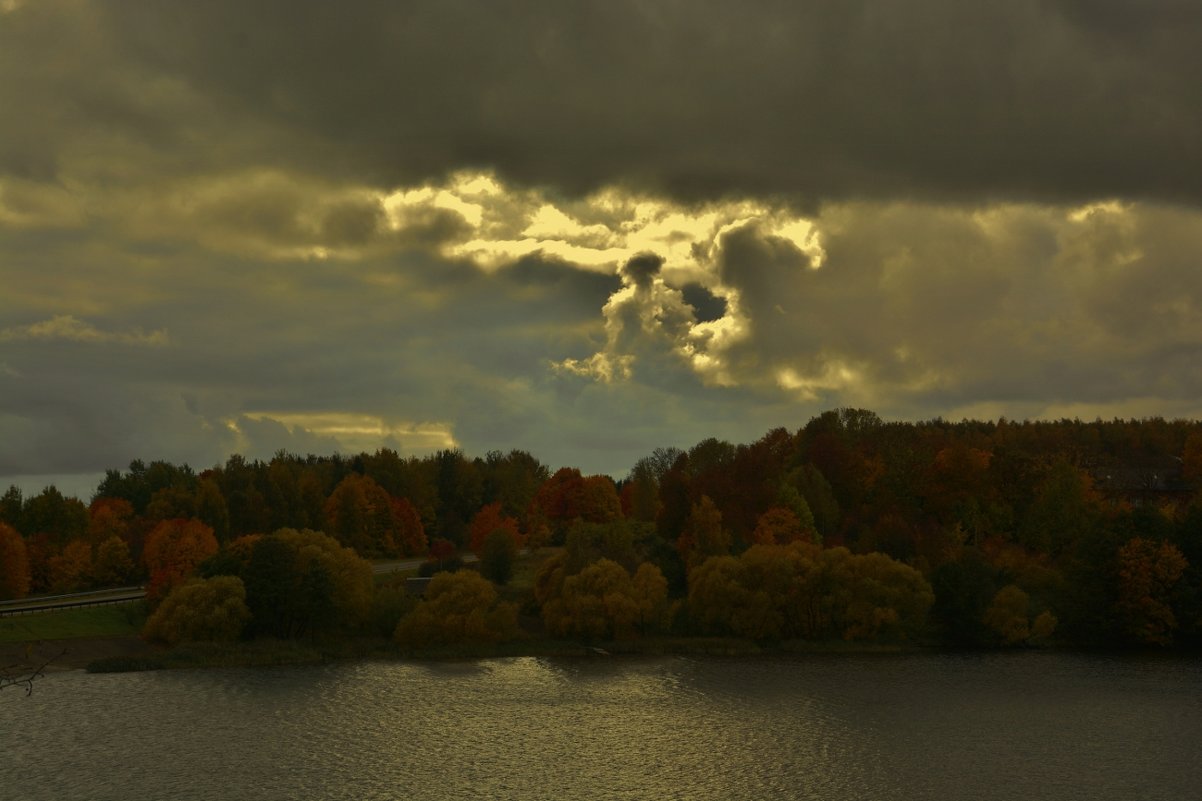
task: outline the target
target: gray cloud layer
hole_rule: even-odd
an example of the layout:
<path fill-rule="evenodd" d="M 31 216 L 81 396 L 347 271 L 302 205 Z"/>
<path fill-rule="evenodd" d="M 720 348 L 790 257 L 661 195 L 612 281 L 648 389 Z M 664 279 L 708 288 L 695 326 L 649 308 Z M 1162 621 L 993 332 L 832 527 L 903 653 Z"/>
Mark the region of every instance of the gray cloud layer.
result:
<path fill-rule="evenodd" d="M 1 103 L 10 112 L 0 140 L 0 163 L 16 174 L 52 176 L 67 157 L 102 173 L 113 165 L 106 157 L 136 148 L 154 152 L 142 173 L 269 165 L 377 185 L 413 183 L 466 167 L 493 167 L 506 179 L 580 192 L 619 181 L 685 198 L 771 193 L 806 200 L 859 197 L 1077 200 L 1116 195 L 1197 202 L 1202 195 L 1202 47 L 1202 7 L 1188 0 L 1082 0 L 774 2 L 405 2 L 395 3 L 225 2 L 139 4 L 63 0 L 24 4 L 0 26 Z"/>

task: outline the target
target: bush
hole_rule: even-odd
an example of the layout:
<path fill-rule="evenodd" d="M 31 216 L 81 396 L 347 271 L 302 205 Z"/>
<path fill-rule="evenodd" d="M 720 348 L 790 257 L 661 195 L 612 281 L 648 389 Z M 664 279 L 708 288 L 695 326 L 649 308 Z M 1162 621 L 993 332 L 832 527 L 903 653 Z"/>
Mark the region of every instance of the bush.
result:
<path fill-rule="evenodd" d="M 159 641 L 174 645 L 181 642 L 202 641 L 218 641 L 231 642 L 237 639 L 251 616 L 246 603 L 246 590 L 240 577 L 219 576 L 209 579 L 192 579 L 177 587 L 167 596 L 146 623 L 143 634 L 146 639 Z"/>
<path fill-rule="evenodd" d="M 406 589 L 404 579 L 399 579 L 376 587 L 372 602 L 371 618 L 373 629 L 382 636 L 389 637 L 394 633 L 399 621 L 414 610 L 419 602 Z"/>
<path fill-rule="evenodd" d="M 512 603 L 498 603 L 496 588 L 476 572 L 469 570 L 462 570 L 455 573 L 441 573 L 434 577 L 426 591 L 425 598 L 412 613 L 400 621 L 394 633 L 395 640 L 403 647 L 423 647 L 453 645 L 465 643 L 498 642 L 511 639 L 517 635 L 517 609 Z"/>

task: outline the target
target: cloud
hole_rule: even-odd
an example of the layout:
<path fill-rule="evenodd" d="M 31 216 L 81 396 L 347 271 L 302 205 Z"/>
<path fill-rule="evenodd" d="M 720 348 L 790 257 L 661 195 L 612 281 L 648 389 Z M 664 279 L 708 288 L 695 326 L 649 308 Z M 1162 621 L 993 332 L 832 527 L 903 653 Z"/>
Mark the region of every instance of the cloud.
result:
<path fill-rule="evenodd" d="M 1081 211 L 1008 205 L 987 210 L 905 206 L 855 206 L 831 209 L 818 220 L 828 258 L 821 270 L 807 270 L 802 253 L 750 227 L 726 235 L 720 258 L 723 280 L 738 291 L 749 335 L 725 354 L 736 381 L 761 381 L 773 375 L 782 387 L 828 403 L 851 402 L 906 414 L 945 408 L 973 399 L 1051 406 L 1068 402 L 1107 404 L 1143 396 L 1151 379 L 1167 402 L 1185 401 L 1198 387 L 1192 372 L 1178 369 L 1202 347 L 1202 284 L 1182 264 L 1202 241 L 1197 215 L 1170 208 L 1109 205 Z"/>
<path fill-rule="evenodd" d="M 650 287 L 664 264 L 664 259 L 656 254 L 652 253 L 643 253 L 635 256 L 625 263 L 619 271 L 624 280 L 628 281 L 640 289 L 646 289 Z"/>
<path fill-rule="evenodd" d="M 409 454 L 421 454 L 458 447 L 454 436 L 447 424 L 433 423 L 404 423 L 388 422 L 378 416 L 337 412 L 304 413 L 300 412 L 271 413 L 257 412 L 244 414 L 225 423 L 239 437 L 239 452 L 252 454 L 260 450 L 254 444 L 261 442 L 278 442 L 282 439 L 293 439 L 297 443 L 287 450 L 300 453 L 350 453 L 371 452 L 385 446 Z"/>
<path fill-rule="evenodd" d="M 821 237 L 821 260 L 755 219 L 725 229 L 700 267 L 710 273 L 710 298 L 721 301 L 721 314 L 698 315 L 687 294 L 670 286 L 652 270 L 622 269 L 624 284 L 602 308 L 606 344 L 589 357 L 563 360 L 556 369 L 606 382 L 673 383 L 681 391 L 742 389 L 763 395 L 779 394 L 812 408 L 857 404 L 902 417 L 932 416 L 967 407 L 1005 409 L 1011 417 L 1067 408 L 1146 408 L 1149 386 L 1168 408 L 1190 407 L 1200 382 L 1186 364 L 1202 351 L 1202 281 L 1187 266 L 1202 241 L 1199 214 L 1172 207 L 1103 203 L 1077 208 L 1007 205 L 978 209 L 910 204 L 851 204 L 830 207 L 811 222 Z"/>
<path fill-rule="evenodd" d="M 525 446 L 549 462 L 620 473 L 656 445 L 688 446 L 707 435 L 745 440 L 836 405 L 868 406 L 887 416 L 1201 413 L 1202 275 L 1195 267 L 1202 244 L 1202 96 L 1202 11 L 1184 0 L 1008 2 L 695 2 L 529 3 L 521 15 L 496 5 L 431 2 L 315 4 L 214 2 L 141 6 L 98 0 L 0 3 L 0 389 L 0 474 L 82 474 L 154 457 L 211 465 L 231 452 L 392 447 L 413 453 L 454 442 L 470 452 Z"/>
<path fill-rule="evenodd" d="M 637 368 L 641 381 L 661 381 L 666 374 L 677 373 L 694 348 L 692 332 L 696 322 L 692 310 L 684 301 L 681 291 L 668 285 L 660 275 L 663 259 L 655 254 L 641 253 L 631 258 L 618 271 L 624 285 L 609 298 L 602 310 L 605 323 L 606 342 L 601 350 L 585 358 L 570 358 L 552 363 L 553 369 L 564 373 L 593 378 L 606 383 L 633 379 Z"/>
<path fill-rule="evenodd" d="M 161 329 L 147 333 L 140 329 L 123 332 L 104 331 L 71 315 L 59 315 L 46 320 L 25 325 L 0 329 L 0 342 L 31 341 L 61 341 L 87 343 L 107 343 L 159 347 L 166 345 L 169 341 L 166 329 Z"/>
<path fill-rule="evenodd" d="M 1192 4 L 1167 0 L 1139 4 L 1064 2 L 961 3 L 953 0 L 829 2 L 688 3 L 529 4 L 524 13 L 439 2 L 344 3 L 338 11 L 273 2 L 250 5 L 220 0 L 168 9 L 87 0 L 46 0 L 8 13 L 0 48 L 0 99 L 11 114 L 0 140 L 0 164 L 27 177 L 89 171 L 142 152 L 150 159 L 137 169 L 176 173 L 265 167 L 384 187 L 419 185 L 465 169 L 491 169 L 508 182 L 581 196 L 615 183 L 692 202 L 739 196 L 783 196 L 801 203 L 854 198 L 1074 202 L 1113 196 L 1198 203 L 1202 157 L 1192 143 L 1202 138 L 1202 89 L 1183 77 L 1202 73 L 1202 16 Z"/>

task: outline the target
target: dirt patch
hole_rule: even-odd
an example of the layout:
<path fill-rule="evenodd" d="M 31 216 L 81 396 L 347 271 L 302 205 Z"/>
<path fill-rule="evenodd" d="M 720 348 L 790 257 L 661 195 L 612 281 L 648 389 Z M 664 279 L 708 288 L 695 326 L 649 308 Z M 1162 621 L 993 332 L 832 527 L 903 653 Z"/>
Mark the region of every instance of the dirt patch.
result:
<path fill-rule="evenodd" d="M 99 659 L 121 657 L 148 657 L 161 653 L 161 649 L 155 647 L 136 637 L 83 638 L 56 640 L 46 640 L 33 643 L 15 644 L 0 647 L 0 664 L 25 666 L 35 668 L 48 661 L 44 672 L 84 669 L 90 662 Z"/>

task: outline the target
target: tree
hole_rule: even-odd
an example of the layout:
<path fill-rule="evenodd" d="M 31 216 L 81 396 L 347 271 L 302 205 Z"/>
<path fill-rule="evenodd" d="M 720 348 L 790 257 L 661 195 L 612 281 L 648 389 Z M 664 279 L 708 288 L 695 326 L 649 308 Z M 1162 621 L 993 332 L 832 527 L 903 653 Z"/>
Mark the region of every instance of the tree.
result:
<path fill-rule="evenodd" d="M 131 535 L 131 528 L 135 517 L 132 503 L 122 498 L 99 497 L 92 502 L 89 508 L 89 519 L 87 533 L 88 540 L 97 545 L 115 536 L 128 541 Z"/>
<path fill-rule="evenodd" d="M 93 569 L 92 546 L 86 539 L 78 539 L 70 542 L 63 548 L 62 552 L 49 560 L 51 588 L 53 592 L 65 593 L 85 590 L 91 587 Z"/>
<path fill-rule="evenodd" d="M 529 515 L 531 528 L 535 528 L 541 524 L 547 526 L 553 543 L 562 544 L 571 525 L 580 520 L 592 523 L 605 523 L 621 519 L 621 503 L 611 479 L 606 476 L 596 475 L 585 478 L 578 469 L 565 467 L 560 469 L 540 486 L 532 501 Z"/>
<path fill-rule="evenodd" d="M 195 505 L 196 509 L 196 517 L 214 530 L 214 535 L 221 544 L 230 540 L 230 516 L 227 503 L 216 481 L 212 478 L 203 473 L 197 485 Z"/>
<path fill-rule="evenodd" d="M 728 555 L 710 557 L 689 573 L 688 608 L 690 619 L 703 633 L 727 634 L 759 640 L 780 637 L 780 616 L 773 608 L 767 591 L 747 587 L 745 564 L 741 559 Z"/>
<path fill-rule="evenodd" d="M 1171 604 L 1174 589 L 1189 565 L 1180 549 L 1170 543 L 1134 538 L 1118 550 L 1118 574 L 1119 594 L 1117 610 L 1128 634 L 1140 644 L 1169 645 L 1178 626 Z"/>
<path fill-rule="evenodd" d="M 118 536 L 111 536 L 96 546 L 92 569 L 93 585 L 100 587 L 108 587 L 119 586 L 127 582 L 133 574 L 134 567 L 130 554 L 128 544 Z"/>
<path fill-rule="evenodd" d="M 512 604 L 498 601 L 495 586 L 474 571 L 462 570 L 454 573 L 440 573 L 432 578 L 426 590 L 424 599 L 415 610 L 398 622 L 393 638 L 403 647 L 414 648 L 472 643 L 499 642 L 517 637 L 517 608 Z"/>
<path fill-rule="evenodd" d="M 295 551 L 279 537 L 259 536 L 254 541 L 250 557 L 241 573 L 246 595 L 246 602 L 251 615 L 251 633 L 287 638 L 299 636 L 307 630 L 309 622 L 306 613 L 306 604 L 321 603 L 322 599 L 305 599 L 300 596 L 300 572 Z"/>
<path fill-rule="evenodd" d="M 143 635 L 146 639 L 174 645 L 183 642 L 205 641 L 220 642 L 233 642 L 240 636 L 251 615 L 246 603 L 246 591 L 241 579 L 233 576 L 219 576 L 207 579 L 192 578 L 173 589 L 149 618 L 143 630 Z"/>
<path fill-rule="evenodd" d="M 729 553 L 731 545 L 730 534 L 723 529 L 721 512 L 707 495 L 702 495 L 699 502 L 693 505 L 691 512 L 678 542 L 678 547 L 683 558 L 690 568 L 697 566 L 710 557 Z"/>
<path fill-rule="evenodd" d="M 1100 496 L 1094 489 L 1091 477 L 1084 471 L 1062 459 L 1053 464 L 1037 488 L 1034 500 L 1027 511 L 1019 531 L 1020 539 L 1026 547 L 1053 554 L 1059 554 L 1090 535 L 1100 516 Z"/>
<path fill-rule="evenodd" d="M 602 559 L 586 567 L 577 574 L 565 577 L 558 596 L 549 599 L 542 609 L 543 620 L 551 633 L 560 636 L 579 636 L 593 640 L 630 638 L 635 632 L 635 627 L 643 618 L 645 612 L 661 604 L 666 598 L 666 581 L 658 585 L 651 574 L 644 574 L 642 591 L 653 595 L 640 595 L 630 574 L 620 565 L 612 560 Z M 655 598 L 656 589 L 662 589 L 662 596 Z"/>
<path fill-rule="evenodd" d="M 162 521 L 148 535 L 143 553 L 143 560 L 150 575 L 150 580 L 147 590 L 147 598 L 153 604 L 160 602 L 172 588 L 191 575 L 203 561 L 217 553 L 218 545 L 212 529 L 199 521 L 175 519 Z"/>
<path fill-rule="evenodd" d="M 808 463 L 789 473 L 788 483 L 797 489 L 804 499 L 812 514 L 816 530 L 822 538 L 829 539 L 839 532 L 841 517 L 840 509 L 830 484 L 817 467 Z"/>
<path fill-rule="evenodd" d="M 853 555 L 843 547 L 822 551 L 822 569 L 827 572 L 832 590 L 829 601 L 834 626 L 845 640 L 886 638 L 892 640 L 912 639 L 922 631 L 934 597 L 930 586 L 918 571 L 883 554 L 877 553 Z"/>
<path fill-rule="evenodd" d="M 30 588 L 30 568 L 25 541 L 15 529 L 6 523 L 0 521 L 0 600 L 25 598 Z"/>
<path fill-rule="evenodd" d="M 640 564 L 633 577 L 632 583 L 633 597 L 637 610 L 636 624 L 642 633 L 647 634 L 667 628 L 673 610 L 668 604 L 668 582 L 658 566 L 647 562 Z"/>
<path fill-rule="evenodd" d="M 218 485 L 225 500 L 229 523 L 229 536 L 236 538 L 247 534 L 264 533 L 271 530 L 271 513 L 262 485 L 262 465 L 257 461 L 250 465 L 241 455 L 235 454 L 230 456 L 225 465 L 214 471 L 213 476 Z"/>
<path fill-rule="evenodd" d="M 41 493 L 27 500 L 22 513 L 22 531 L 28 538 L 38 534 L 47 534 L 49 543 L 56 550 L 60 549 L 72 540 L 85 537 L 88 525 L 88 511 L 78 499 L 65 497 L 53 486 L 49 486 Z"/>
<path fill-rule="evenodd" d="M 1202 431 L 1194 431 L 1186 439 L 1181 456 L 1182 466 L 1182 476 L 1189 486 L 1196 488 L 1202 488 Z"/>
<path fill-rule="evenodd" d="M 14 485 L 10 485 L 6 492 L 0 498 L 0 523 L 6 524 L 17 530 L 21 530 L 24 504 L 23 495 L 20 489 Z"/>
<path fill-rule="evenodd" d="M 398 555 L 412 556 L 423 553 L 428 547 L 428 539 L 420 515 L 414 505 L 406 498 L 390 497 L 393 529 L 392 538 L 394 547 Z"/>
<path fill-rule="evenodd" d="M 353 549 L 365 557 L 411 555 L 424 552 L 427 547 L 426 536 L 419 517 L 411 504 L 406 500 L 393 498 L 371 478 L 353 473 L 342 480 L 331 494 L 325 505 L 327 531 L 342 544 Z"/>
<path fill-rule="evenodd" d="M 626 521 L 619 519 L 605 523 L 597 523 L 580 520 L 573 524 L 569 530 L 565 542 L 567 558 L 566 568 L 570 574 L 577 573 L 589 565 L 601 559 L 610 559 L 631 570 L 637 563 L 632 526 Z"/>
<path fill-rule="evenodd" d="M 307 530 L 281 529 L 264 539 L 274 539 L 283 543 L 294 553 L 295 578 L 302 584 L 302 614 L 308 615 L 309 625 L 316 628 L 326 622 L 348 628 L 361 627 L 370 614 L 373 579 L 371 563 L 324 533 Z M 325 601 L 319 600 L 324 593 L 331 609 L 328 621 L 323 617 Z M 328 577 L 328 586 L 325 578 L 321 577 L 322 572 Z"/>
<path fill-rule="evenodd" d="M 485 498 L 491 502 L 500 503 L 504 514 L 511 517 L 520 518 L 525 515 L 539 487 L 550 475 L 548 468 L 526 451 L 512 450 L 506 456 L 495 450 L 486 455 L 481 471 L 483 477 Z"/>
<path fill-rule="evenodd" d="M 551 542 L 555 544 L 563 543 L 570 525 L 582 517 L 586 491 L 584 479 L 578 469 L 564 467 L 557 471 L 539 487 L 532 501 L 530 510 L 531 526 L 546 525 L 549 531 Z"/>
<path fill-rule="evenodd" d="M 782 507 L 773 507 L 759 517 L 752 537 L 753 543 L 767 545 L 781 545 L 796 541 L 804 540 L 812 542 L 816 536 L 812 526 L 807 530 L 793 511 Z"/>
<path fill-rule="evenodd" d="M 473 518 L 469 527 L 469 546 L 474 553 L 482 555 L 485 543 L 494 532 L 500 532 L 512 540 L 514 548 L 520 548 L 521 538 L 518 527 L 518 521 L 514 518 L 503 514 L 501 502 L 494 502 L 481 508 Z"/>
<path fill-rule="evenodd" d="M 327 499 L 324 510 L 327 532 L 342 544 L 366 556 L 381 555 L 384 550 L 385 528 L 389 505 L 387 499 L 381 495 L 384 491 L 371 479 L 357 474 L 351 474 L 342 480 Z"/>
<path fill-rule="evenodd" d="M 811 544 L 796 542 L 786 546 L 755 545 L 738 558 L 727 556 L 710 557 L 690 574 L 688 605 L 691 620 L 704 632 L 733 635 L 759 640 L 791 637 L 900 640 L 913 638 L 922 630 L 933 596 L 929 585 L 917 571 L 882 554 L 854 555 L 844 548 L 821 550 Z"/>
<path fill-rule="evenodd" d="M 607 475 L 593 475 L 584 478 L 583 496 L 580 517 L 587 522 L 604 523 L 622 519 L 621 504 L 614 483 Z"/>
<path fill-rule="evenodd" d="M 1004 645 L 1013 645 L 1026 642 L 1031 634 L 1028 615 L 1029 597 L 1024 591 L 1011 583 L 998 591 L 983 617 L 983 622 L 997 637 Z"/>
<path fill-rule="evenodd" d="M 514 562 L 517 556 L 518 550 L 517 544 L 509 532 L 503 529 L 496 529 L 487 536 L 480 552 L 480 569 L 483 576 L 499 585 L 507 584 L 512 575 Z"/>
<path fill-rule="evenodd" d="M 659 498 L 659 482 L 660 474 L 652 457 L 645 457 L 637 462 L 623 484 L 621 494 L 622 513 L 626 518 L 647 522 L 655 522 L 661 505 Z M 664 469 L 670 468 L 670 464 Z"/>
<path fill-rule="evenodd" d="M 997 578 L 995 571 L 982 559 L 977 549 L 967 549 L 959 560 L 946 562 L 931 574 L 931 583 L 935 598 L 932 608 L 932 616 L 946 643 L 958 646 L 979 646 L 988 642 L 989 631 L 984 622 L 985 614 L 996 592 Z"/>
<path fill-rule="evenodd" d="M 156 522 L 161 520 L 181 518 L 189 519 L 198 517 L 196 494 L 191 482 L 171 484 L 155 491 L 143 514 L 147 520 Z"/>
<path fill-rule="evenodd" d="M 439 535 L 462 546 L 467 523 L 483 503 L 483 480 L 480 471 L 474 462 L 466 458 L 459 449 L 439 451 L 433 458 L 434 481 L 437 492 L 437 514 L 440 527 Z"/>

